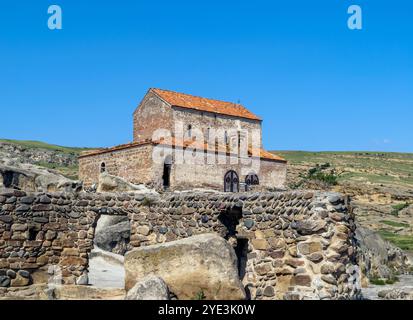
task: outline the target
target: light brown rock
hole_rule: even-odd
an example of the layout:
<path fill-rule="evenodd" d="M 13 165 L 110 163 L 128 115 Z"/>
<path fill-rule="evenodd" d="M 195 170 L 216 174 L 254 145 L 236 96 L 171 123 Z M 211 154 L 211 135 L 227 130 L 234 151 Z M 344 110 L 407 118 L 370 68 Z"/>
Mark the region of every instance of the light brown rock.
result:
<path fill-rule="evenodd" d="M 245 299 L 245 291 L 238 277 L 237 260 L 234 250 L 226 240 L 214 234 L 202 234 L 184 239 L 156 245 L 142 247 L 131 251 L 125 255 L 125 287 L 128 291 L 139 281 L 147 275 L 157 275 L 163 279 L 172 293 L 180 299 L 192 299 L 201 293 L 208 299 Z"/>

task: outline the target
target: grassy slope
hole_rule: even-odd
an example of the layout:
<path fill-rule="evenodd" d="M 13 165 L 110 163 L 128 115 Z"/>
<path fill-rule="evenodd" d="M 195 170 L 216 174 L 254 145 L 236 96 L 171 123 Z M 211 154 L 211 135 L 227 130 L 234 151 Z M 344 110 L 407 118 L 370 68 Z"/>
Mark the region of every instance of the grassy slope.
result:
<path fill-rule="evenodd" d="M 373 152 L 315 152 L 293 151 L 275 151 L 275 153 L 282 156 L 286 159 L 293 165 L 304 165 L 315 166 L 315 164 L 330 163 L 335 167 L 343 170 L 344 172 L 340 178 L 341 181 L 366 182 L 394 185 L 401 185 L 407 187 L 413 187 L 413 153 L 395 153 Z"/>
<path fill-rule="evenodd" d="M 89 150 L 89 148 L 84 148 L 66 147 L 55 145 L 49 144 L 42 142 L 38 141 L 22 140 L 0 139 L 0 142 L 4 142 L 11 143 L 22 146 L 27 148 L 40 149 L 44 149 L 56 151 L 64 153 L 68 153 L 77 155 L 81 153 L 82 151 Z"/>

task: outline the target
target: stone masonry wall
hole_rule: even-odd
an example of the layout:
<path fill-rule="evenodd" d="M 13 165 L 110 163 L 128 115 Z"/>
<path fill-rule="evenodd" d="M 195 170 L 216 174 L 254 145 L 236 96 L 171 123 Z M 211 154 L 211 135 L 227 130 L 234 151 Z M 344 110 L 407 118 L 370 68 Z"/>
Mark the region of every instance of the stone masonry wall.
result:
<path fill-rule="evenodd" d="M 101 170 L 101 164 L 105 163 L 106 172 L 112 175 L 115 175 L 125 179 L 131 183 L 152 185 L 154 179 L 152 155 L 153 148 L 152 144 L 145 144 L 106 153 L 100 153 L 92 156 L 80 157 L 79 160 L 79 179 L 82 180 L 85 187 L 89 187 L 94 184 L 98 183 L 99 177 Z"/>
<path fill-rule="evenodd" d="M 62 276 L 64 284 L 83 283 L 88 265 L 88 255 L 93 245 L 94 229 L 100 214 L 127 215 L 131 222 L 131 246 L 136 247 L 169 241 L 207 232 L 216 232 L 233 244 L 240 259 L 240 275 L 252 299 L 324 299 L 355 298 L 359 294 L 356 268 L 356 258 L 353 238 L 355 226 L 348 200 L 336 193 L 290 192 L 236 194 L 206 193 L 169 193 L 159 196 L 124 194 L 28 194 L 18 190 L 0 190 L 0 286 L 19 286 L 43 280 L 51 264 L 62 267 Z"/>

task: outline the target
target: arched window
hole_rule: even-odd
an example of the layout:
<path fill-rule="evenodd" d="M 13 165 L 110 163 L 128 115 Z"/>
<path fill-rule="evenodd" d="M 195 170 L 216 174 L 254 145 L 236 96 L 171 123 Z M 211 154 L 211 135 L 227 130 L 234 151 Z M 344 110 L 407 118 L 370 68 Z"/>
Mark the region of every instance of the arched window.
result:
<path fill-rule="evenodd" d="M 227 192 L 239 192 L 239 180 L 238 175 L 235 171 L 231 170 L 227 172 L 224 177 L 224 191 Z"/>
<path fill-rule="evenodd" d="M 259 185 L 259 179 L 257 175 L 252 173 L 251 173 L 247 175 L 245 179 L 245 182 L 247 186 L 255 185 Z"/>
<path fill-rule="evenodd" d="M 102 173 L 106 172 L 106 167 L 105 162 L 102 162 L 100 166 L 100 172 Z"/>

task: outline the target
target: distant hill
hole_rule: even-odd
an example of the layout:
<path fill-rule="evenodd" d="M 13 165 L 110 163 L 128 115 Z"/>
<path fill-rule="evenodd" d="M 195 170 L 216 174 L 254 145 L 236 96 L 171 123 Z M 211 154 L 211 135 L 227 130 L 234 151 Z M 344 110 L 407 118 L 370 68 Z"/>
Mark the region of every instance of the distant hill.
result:
<path fill-rule="evenodd" d="M 413 153 L 364 152 L 360 151 L 336 152 L 317 152 L 295 151 L 273 151 L 273 153 L 280 155 L 289 161 L 292 170 L 290 170 L 290 182 L 294 182 L 297 178 L 297 175 L 304 170 L 314 168 L 316 165 L 329 164 L 340 174 L 338 178 L 338 182 L 359 182 L 413 188 Z M 300 170 L 293 170 L 295 168 Z"/>
<path fill-rule="evenodd" d="M 413 251 L 413 153 L 363 152 L 358 151 L 338 152 L 273 151 L 272 151 L 288 160 L 287 173 L 287 183 L 290 188 L 306 188 L 338 191 L 352 196 L 352 202 L 358 223 L 368 229 L 376 231 L 383 237 L 404 250 Z"/>

